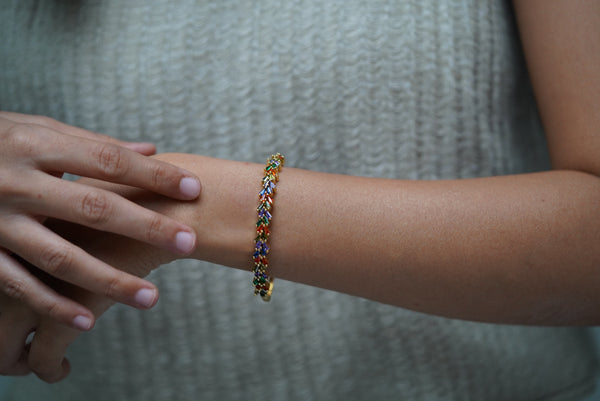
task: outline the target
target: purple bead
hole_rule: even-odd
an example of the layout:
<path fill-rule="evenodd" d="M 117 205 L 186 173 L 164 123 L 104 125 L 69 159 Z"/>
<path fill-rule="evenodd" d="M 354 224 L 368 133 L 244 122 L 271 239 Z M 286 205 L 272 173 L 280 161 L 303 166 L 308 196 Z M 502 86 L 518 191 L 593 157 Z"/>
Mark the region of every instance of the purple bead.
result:
<path fill-rule="evenodd" d="M 263 210 L 260 211 L 258 215 L 262 218 L 262 217 L 266 217 L 267 219 L 271 219 L 272 217 L 272 216 L 269 212 L 269 211 L 263 209 Z"/>

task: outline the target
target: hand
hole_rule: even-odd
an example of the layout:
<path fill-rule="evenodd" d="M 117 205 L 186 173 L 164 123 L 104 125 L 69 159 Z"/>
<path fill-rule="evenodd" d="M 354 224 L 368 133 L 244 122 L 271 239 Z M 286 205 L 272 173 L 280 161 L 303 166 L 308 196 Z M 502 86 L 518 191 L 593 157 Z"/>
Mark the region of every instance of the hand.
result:
<path fill-rule="evenodd" d="M 245 163 L 230 163 L 220 160 L 189 155 L 165 154 L 154 157 L 168 162 L 180 163 L 202 173 L 205 187 L 212 189 L 204 193 L 203 198 L 193 202 L 177 202 L 142 189 L 95 180 L 83 179 L 78 183 L 113 192 L 144 207 L 183 221 L 196 222 L 199 240 L 199 245 L 192 257 L 245 268 L 250 260 L 255 217 L 254 209 L 256 186 L 262 170 L 262 166 L 251 167 L 248 173 Z M 43 380 L 54 383 L 68 376 L 70 365 L 64 357 L 68 347 L 81 332 L 47 317 L 38 315 L 22 302 L 3 302 L 0 297 L 0 374 L 10 375 L 34 373 Z M 143 278 L 153 269 L 179 257 L 175 253 L 135 240 L 62 221 L 48 220 L 45 225 L 52 231 L 106 263 Z M 114 302 L 108 298 L 44 276 L 43 281 L 51 280 L 50 284 L 57 292 L 85 306 L 98 316 L 110 307 Z M 30 346 L 25 344 L 25 340 L 31 331 L 36 331 Z M 235 194 L 235 203 L 225 202 Z M 231 242 L 242 246 L 225 246 Z M 226 176 L 233 181 L 223 181 Z"/>
<path fill-rule="evenodd" d="M 80 331 L 64 325 L 46 316 L 42 316 L 34 311 L 25 303 L 0 293 L 0 374 L 9 376 L 24 375 L 34 372 L 40 379 L 52 383 L 63 379 L 70 373 L 70 365 L 65 356 L 67 348 L 79 335 Z M 176 254 L 152 246 L 139 241 L 61 221 L 48 220 L 46 223 L 50 229 L 73 243 L 81 246 L 104 262 L 140 277 L 145 277 L 153 269 L 176 258 Z M 98 317 L 114 304 L 113 300 L 54 279 L 48 275 L 41 279 L 64 296 L 88 308 Z M 146 192 L 143 196 L 149 205 L 149 199 L 156 198 L 156 203 L 151 207 L 157 207 L 161 202 L 158 196 L 154 197 L 150 193 L 132 188 L 120 187 L 130 194 Z M 32 343 L 26 345 L 26 338 L 35 331 Z M 117 188 L 117 186 L 104 185 L 105 188 Z"/>
<path fill-rule="evenodd" d="M 145 156 L 155 152 L 152 144 L 130 144 L 60 123 L 49 118 L 12 113 L 0 112 L 0 292 L 9 298 L 22 301 L 38 314 L 82 330 L 88 330 L 93 326 L 95 317 L 90 310 L 50 289 L 19 261 L 19 257 L 52 276 L 119 302 L 142 308 L 149 308 L 157 302 L 157 290 L 151 283 L 118 270 L 57 235 L 42 224 L 48 217 L 76 223 L 104 231 L 115 233 L 182 254 L 189 254 L 195 248 L 195 233 L 191 228 L 163 215 L 140 206 L 114 193 L 79 182 L 72 182 L 60 179 L 64 172 L 142 188 L 181 200 L 194 199 L 199 195 L 200 187 L 196 177 L 185 170 Z"/>
<path fill-rule="evenodd" d="M 77 337 L 82 332 L 64 325 L 48 317 L 42 317 L 26 305 L 0 293 L 0 303 L 3 307 L 3 311 L 0 317 L 0 375 L 13 376 L 24 376 L 33 372 L 41 379 L 49 383 L 53 383 L 66 378 L 70 371 L 70 363 L 64 356 L 68 347 Z M 73 294 L 74 299 L 81 303 L 87 305 L 98 316 L 115 302 L 89 292 L 78 297 Z M 30 333 L 35 333 L 31 343 L 27 345 L 26 340 Z"/>

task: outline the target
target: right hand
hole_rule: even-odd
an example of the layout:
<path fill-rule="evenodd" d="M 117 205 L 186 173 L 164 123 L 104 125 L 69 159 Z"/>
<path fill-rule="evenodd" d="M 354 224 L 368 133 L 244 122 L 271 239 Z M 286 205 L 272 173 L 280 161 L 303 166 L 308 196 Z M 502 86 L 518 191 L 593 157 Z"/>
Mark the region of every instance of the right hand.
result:
<path fill-rule="evenodd" d="M 78 337 L 81 331 L 59 323 L 47 316 L 41 316 L 24 303 L 0 292 L 0 375 L 13 376 L 21 376 L 33 373 L 46 382 L 53 383 L 64 379 L 71 372 L 70 363 L 65 357 L 66 352 L 71 343 Z M 177 255 L 138 241 L 103 232 L 98 231 L 62 221 L 53 221 L 48 224 L 52 230 L 76 243 L 99 259 L 117 268 L 140 277 L 146 276 L 149 272 L 163 263 L 168 262 Z M 87 307 L 98 317 L 114 304 L 112 300 L 57 280 L 49 280 L 44 276 L 43 281 L 47 283 L 61 294 Z M 34 333 L 30 343 L 26 339 Z"/>
<path fill-rule="evenodd" d="M 121 271 L 98 259 L 44 227 L 43 222 L 50 217 L 125 236 L 184 255 L 190 254 L 195 247 L 196 239 L 193 229 L 170 218 L 142 207 L 112 192 L 82 184 L 60 179 L 64 173 L 68 173 L 141 188 L 180 200 L 192 200 L 199 195 L 200 185 L 196 176 L 185 170 L 146 156 L 154 153 L 154 145 L 128 143 L 71 126 L 43 117 L 4 112 L 0 112 L 0 291 L 10 298 L 23 302 L 38 314 L 80 330 L 88 330 L 93 327 L 95 316 L 88 308 L 56 292 L 37 278 L 35 272 L 19 264 L 19 257 L 45 273 L 112 300 L 140 308 L 150 308 L 157 302 L 158 292 L 154 285 L 142 279 Z"/>

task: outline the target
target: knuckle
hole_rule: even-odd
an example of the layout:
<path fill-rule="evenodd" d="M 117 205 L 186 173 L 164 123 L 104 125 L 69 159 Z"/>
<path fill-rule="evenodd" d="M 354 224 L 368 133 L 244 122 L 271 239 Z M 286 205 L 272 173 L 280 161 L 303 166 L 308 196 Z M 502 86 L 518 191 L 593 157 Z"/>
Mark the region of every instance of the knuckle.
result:
<path fill-rule="evenodd" d="M 24 300 L 26 293 L 26 284 L 22 281 L 14 278 L 10 278 L 3 283 L 4 293 L 8 296 L 16 300 Z"/>
<path fill-rule="evenodd" d="M 116 275 L 114 275 L 114 276 L 110 278 L 106 286 L 104 291 L 105 291 L 104 295 L 109 298 L 115 300 L 122 298 L 121 295 L 121 282 L 120 278 Z"/>
<path fill-rule="evenodd" d="M 59 302 L 52 300 L 54 301 L 49 301 L 49 302 L 45 307 L 47 316 L 48 316 L 55 320 L 61 320 L 61 306 Z"/>
<path fill-rule="evenodd" d="M 153 242 L 158 240 L 161 236 L 164 227 L 163 220 L 162 216 L 158 215 L 153 215 L 150 219 L 147 226 L 146 233 L 146 240 L 149 242 Z"/>
<path fill-rule="evenodd" d="M 153 188 L 157 188 L 163 186 L 164 184 L 167 180 L 169 175 L 166 166 L 165 166 L 161 164 L 157 164 L 155 165 L 154 165 L 152 170 L 151 181 Z"/>
<path fill-rule="evenodd" d="M 47 273 L 59 278 L 64 277 L 69 273 L 73 258 L 72 252 L 68 248 L 59 246 L 60 247 L 50 246 L 42 250 L 40 257 L 40 264 Z"/>
<path fill-rule="evenodd" d="M 128 170 L 128 161 L 123 152 L 118 146 L 111 144 L 106 144 L 99 144 L 95 150 L 95 157 L 97 161 L 97 165 L 101 173 L 109 177 L 118 178 L 126 174 Z"/>
<path fill-rule="evenodd" d="M 3 145 L 13 153 L 24 156 L 31 156 L 35 153 L 37 132 L 34 128 L 27 124 L 15 123 L 7 128 L 4 132 L 3 137 Z"/>
<path fill-rule="evenodd" d="M 106 196 L 96 191 L 90 191 L 82 198 L 80 206 L 80 216 L 83 221 L 89 224 L 96 225 L 105 224 L 109 220 L 111 213 L 111 208 Z"/>

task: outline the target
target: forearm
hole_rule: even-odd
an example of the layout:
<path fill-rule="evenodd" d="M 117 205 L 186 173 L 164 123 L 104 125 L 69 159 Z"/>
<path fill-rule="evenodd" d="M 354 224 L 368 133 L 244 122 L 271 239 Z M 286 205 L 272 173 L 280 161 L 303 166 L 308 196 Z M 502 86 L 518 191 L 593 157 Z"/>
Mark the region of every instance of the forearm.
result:
<path fill-rule="evenodd" d="M 541 324 L 593 324 L 600 321 L 600 300 L 597 294 L 600 276 L 594 272 L 600 265 L 600 249 L 596 246 L 600 233 L 600 179 L 584 173 L 560 171 L 514 176 L 448 181 L 411 181 L 365 178 L 320 173 L 286 167 L 282 172 L 275 203 L 269 259 L 275 277 L 351 294 L 423 312 L 466 319 L 499 322 Z M 263 166 L 187 155 L 162 155 L 165 159 L 198 173 L 203 183 L 203 196 L 198 203 L 180 204 L 174 212 L 196 227 L 199 244 L 195 257 L 228 266 L 250 270 L 256 217 L 257 194 Z"/>

